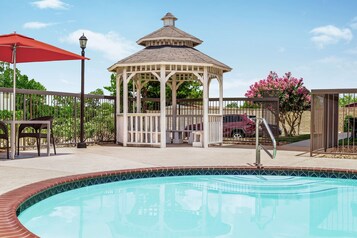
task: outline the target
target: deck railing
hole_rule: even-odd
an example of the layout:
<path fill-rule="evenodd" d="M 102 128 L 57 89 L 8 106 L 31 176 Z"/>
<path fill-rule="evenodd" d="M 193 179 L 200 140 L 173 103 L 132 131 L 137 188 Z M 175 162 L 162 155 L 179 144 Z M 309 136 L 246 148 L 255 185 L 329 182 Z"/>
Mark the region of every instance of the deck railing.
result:
<path fill-rule="evenodd" d="M 53 125 L 53 129 L 55 136 L 56 143 L 59 145 L 75 145 L 79 139 L 80 125 L 80 94 L 48 91 L 32 90 L 16 89 L 16 115 L 17 119 L 26 120 L 42 116 L 50 115 L 54 117 Z M 84 126 L 85 130 L 85 139 L 86 143 L 115 142 L 116 123 L 114 119 L 115 111 L 115 97 L 107 96 L 85 94 L 85 122 Z M 12 88 L 0 88 L 0 120 L 12 120 Z M 32 145 L 31 140 L 28 140 L 28 144 L 22 146 Z"/>
<path fill-rule="evenodd" d="M 75 145 L 79 139 L 80 107 L 80 94 L 48 91 L 31 90 L 17 89 L 16 103 L 17 119 L 27 120 L 33 118 L 46 115 L 50 115 L 54 117 L 54 132 L 57 145 Z M 120 127 L 122 117 L 120 112 L 116 112 L 115 97 L 98 95 L 92 95 L 86 94 L 85 99 L 85 139 L 87 143 L 114 142 L 117 136 L 120 142 L 123 136 Z M 173 140 L 174 138 L 174 131 L 187 131 L 202 130 L 202 128 L 186 128 L 189 126 L 202 124 L 203 120 L 203 106 L 202 99 L 177 99 L 177 103 L 175 121 L 173 121 L 173 110 L 170 99 L 167 99 L 166 111 L 167 111 L 166 137 Z M 245 115 L 253 120 L 256 117 L 262 117 L 266 118 L 269 124 L 278 125 L 278 100 L 274 98 L 251 99 L 245 98 L 224 98 L 223 103 L 223 115 Z M 148 134 L 141 136 L 141 131 L 144 133 L 150 120 L 156 120 L 151 118 L 133 116 L 132 119 L 128 118 L 128 126 L 133 125 L 133 130 L 129 126 L 128 130 L 133 134 L 127 135 L 131 142 L 141 141 L 142 142 L 159 143 L 159 127 L 153 131 L 151 136 Z M 0 120 L 8 120 L 12 119 L 12 88 L 0 88 Z M 246 143 L 255 144 L 254 136 L 236 137 L 229 135 L 220 138 L 215 134 L 209 134 L 209 142 L 226 143 Z M 218 98 L 211 98 L 209 102 L 209 119 L 211 130 L 209 131 L 214 131 L 212 127 L 223 127 L 223 124 L 219 124 L 219 104 Z M 142 98 L 140 104 L 142 113 L 159 113 L 160 103 L 160 99 L 148 99 Z M 128 113 L 135 113 L 138 111 L 136 105 L 137 99 L 129 99 L 129 104 Z M 188 142 L 190 136 L 190 132 L 183 132 L 181 140 Z M 270 140 L 263 132 L 260 140 Z M 136 129 L 139 125 L 145 126 L 142 129 Z M 115 130 L 118 124 L 119 130 Z M 135 132 L 139 130 L 139 135 Z M 155 125 L 159 125 L 158 121 Z M 31 145 L 30 140 L 28 145 Z"/>

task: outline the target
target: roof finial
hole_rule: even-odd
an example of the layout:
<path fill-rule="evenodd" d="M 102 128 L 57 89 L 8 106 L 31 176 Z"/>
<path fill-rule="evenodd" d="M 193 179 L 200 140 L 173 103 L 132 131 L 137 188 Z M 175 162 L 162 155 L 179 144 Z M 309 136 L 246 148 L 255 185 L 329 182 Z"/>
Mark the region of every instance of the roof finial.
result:
<path fill-rule="evenodd" d="M 163 20 L 164 24 L 164 26 L 175 26 L 175 21 L 178 19 L 169 12 L 160 20 Z"/>

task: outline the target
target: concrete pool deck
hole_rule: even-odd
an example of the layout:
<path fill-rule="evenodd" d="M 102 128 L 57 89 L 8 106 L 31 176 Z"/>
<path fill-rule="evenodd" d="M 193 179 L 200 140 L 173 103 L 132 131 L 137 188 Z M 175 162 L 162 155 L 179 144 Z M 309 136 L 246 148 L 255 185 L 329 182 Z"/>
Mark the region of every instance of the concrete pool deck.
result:
<path fill-rule="evenodd" d="M 181 167 L 204 166 L 252 166 L 255 161 L 255 149 L 230 148 L 222 147 L 211 147 L 207 149 L 188 147 L 170 147 L 162 149 L 156 148 L 128 147 L 122 147 L 114 145 L 109 145 L 101 146 L 98 145 L 94 146 L 90 146 L 86 149 L 68 148 L 59 148 L 56 155 L 49 157 L 44 156 L 40 157 L 35 156 L 36 152 L 24 152 L 21 157 L 14 160 L 0 159 L 0 194 L 2 194 L 19 187 L 32 183 L 48 179 L 71 175 L 103 171 L 144 168 L 183 166 Z M 267 166 L 300 167 L 323 168 L 350 169 L 357 169 L 357 160 L 353 159 L 339 159 L 310 157 L 308 152 L 282 150 L 278 150 L 277 157 L 275 160 L 271 159 L 262 151 L 262 165 Z"/>

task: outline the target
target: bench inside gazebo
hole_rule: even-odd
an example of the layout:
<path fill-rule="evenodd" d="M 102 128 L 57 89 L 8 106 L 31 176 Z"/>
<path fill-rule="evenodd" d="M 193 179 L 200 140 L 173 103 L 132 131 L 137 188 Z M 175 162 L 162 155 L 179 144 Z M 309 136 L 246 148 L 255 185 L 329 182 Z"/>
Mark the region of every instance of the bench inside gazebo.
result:
<path fill-rule="evenodd" d="M 210 144 L 219 144 L 223 142 L 223 73 L 231 71 L 230 67 L 206 55 L 194 48 L 203 41 L 175 27 L 176 18 L 171 13 L 167 13 L 162 19 L 165 26 L 138 40 L 137 43 L 146 48 L 112 65 L 108 70 L 116 73 L 116 82 L 117 88 L 116 92 L 117 118 L 117 142 L 126 146 L 130 145 L 141 146 L 151 146 L 166 147 L 166 143 L 182 143 L 185 136 L 193 146 L 206 147 Z M 177 90 L 183 82 L 195 82 L 200 82 L 203 90 L 203 100 L 199 110 L 187 110 L 187 114 L 178 114 L 176 94 Z M 151 112 L 143 110 L 141 103 L 142 91 L 151 81 L 160 82 L 160 110 Z M 209 85 L 214 78 L 218 81 L 219 89 L 219 106 L 214 112 L 209 114 L 208 106 L 209 98 Z M 136 98 L 134 107 L 129 108 L 128 93 L 128 86 L 131 82 L 133 88 L 132 94 Z M 166 84 L 172 91 L 172 97 L 171 106 L 167 107 L 166 96 Z M 119 93 L 123 86 L 123 96 Z"/>

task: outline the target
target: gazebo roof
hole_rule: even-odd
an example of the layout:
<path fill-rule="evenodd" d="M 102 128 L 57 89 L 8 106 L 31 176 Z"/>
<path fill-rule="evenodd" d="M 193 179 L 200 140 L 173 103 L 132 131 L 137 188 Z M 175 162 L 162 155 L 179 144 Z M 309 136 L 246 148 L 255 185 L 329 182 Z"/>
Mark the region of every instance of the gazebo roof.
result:
<path fill-rule="evenodd" d="M 110 68 L 108 69 L 110 70 L 117 65 L 130 65 L 146 63 L 160 63 L 164 62 L 186 64 L 184 63 L 200 64 L 204 64 L 208 66 L 214 65 L 222 69 L 226 72 L 231 70 L 230 67 L 191 47 L 183 46 L 171 46 L 168 45 L 164 46 L 151 46 L 144 49 L 130 56 L 119 61 Z"/>
<path fill-rule="evenodd" d="M 199 39 L 175 27 L 175 21 L 178 19 L 170 13 L 168 13 L 160 20 L 163 20 L 164 26 L 156 31 L 153 32 L 143 37 L 137 41 L 138 44 L 144 46 L 150 46 L 154 40 L 156 45 L 157 44 L 161 44 L 158 42 L 163 41 L 165 45 L 166 44 L 169 44 L 173 41 L 167 41 L 165 42 L 164 40 L 176 40 L 176 44 L 179 40 L 179 42 L 183 43 L 183 45 L 192 45 L 193 47 L 198 45 L 202 43 L 203 42 Z M 182 41 L 186 41 L 187 42 L 182 42 Z"/>
<path fill-rule="evenodd" d="M 137 44 L 144 46 L 148 46 L 145 44 L 150 41 L 157 40 L 169 40 L 173 39 L 178 40 L 182 40 L 191 41 L 193 44 L 193 46 L 196 46 L 202 43 L 203 41 L 179 29 L 174 26 L 165 26 L 141 38 L 137 41 Z"/>
<path fill-rule="evenodd" d="M 163 64 L 168 63 L 187 64 L 209 66 L 214 66 L 220 68 L 225 72 L 231 71 L 230 67 L 210 57 L 196 49 L 194 47 L 202 43 L 203 41 L 175 27 L 175 21 L 178 19 L 168 12 L 162 19 L 165 25 L 161 28 L 141 38 L 136 43 L 145 47 L 146 48 L 130 56 L 119 61 L 107 69 L 114 72 L 117 67 L 132 65 L 153 64 Z"/>

